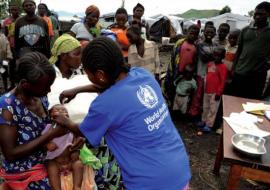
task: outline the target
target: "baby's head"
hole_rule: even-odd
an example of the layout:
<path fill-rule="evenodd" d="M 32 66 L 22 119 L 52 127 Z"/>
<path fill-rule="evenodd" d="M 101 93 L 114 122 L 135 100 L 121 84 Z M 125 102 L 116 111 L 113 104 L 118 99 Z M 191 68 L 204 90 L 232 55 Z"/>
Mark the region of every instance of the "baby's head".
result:
<path fill-rule="evenodd" d="M 60 113 L 63 114 L 68 117 L 68 112 L 64 105 L 60 104 L 57 104 L 53 106 L 49 111 L 50 117 L 52 118 L 56 115 Z"/>

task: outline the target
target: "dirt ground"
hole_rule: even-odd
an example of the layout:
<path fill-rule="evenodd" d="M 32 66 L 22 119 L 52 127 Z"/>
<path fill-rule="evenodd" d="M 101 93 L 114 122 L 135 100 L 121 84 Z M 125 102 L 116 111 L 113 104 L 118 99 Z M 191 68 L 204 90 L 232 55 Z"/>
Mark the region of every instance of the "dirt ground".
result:
<path fill-rule="evenodd" d="M 200 136 L 197 135 L 197 129 L 194 123 L 190 122 L 186 118 L 174 117 L 174 122 L 183 140 L 190 159 L 190 163 L 192 172 L 192 177 L 190 185 L 190 190 L 225 190 L 227 186 L 227 180 L 228 178 L 230 165 L 224 161 L 220 169 L 220 175 L 216 176 L 212 173 L 214 165 L 215 159 L 216 154 L 220 139 L 220 135 L 214 132 Z M 252 181 L 242 179 L 237 190 L 270 190 L 270 185 L 259 183 Z M 166 47 L 164 48 L 160 48 L 160 58 L 162 65 L 164 71 L 167 65 L 170 60 L 170 47 Z"/>

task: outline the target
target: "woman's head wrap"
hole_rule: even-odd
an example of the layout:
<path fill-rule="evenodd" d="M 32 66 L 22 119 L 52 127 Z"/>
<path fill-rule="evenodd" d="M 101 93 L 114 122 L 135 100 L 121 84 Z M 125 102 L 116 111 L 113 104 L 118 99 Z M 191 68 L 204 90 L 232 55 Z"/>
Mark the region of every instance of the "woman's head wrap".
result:
<path fill-rule="evenodd" d="M 96 11 L 97 11 L 100 16 L 100 12 L 98 7 L 94 5 L 92 5 L 88 7 L 87 8 L 85 12 L 85 14 L 86 16 Z"/>
<path fill-rule="evenodd" d="M 49 61 L 51 64 L 55 64 L 59 58 L 57 57 L 63 53 L 68 53 L 81 46 L 80 42 L 76 39 L 70 35 L 68 34 L 64 34 L 58 38 L 57 39 L 54 44 L 51 50 L 51 59 L 50 57 Z"/>

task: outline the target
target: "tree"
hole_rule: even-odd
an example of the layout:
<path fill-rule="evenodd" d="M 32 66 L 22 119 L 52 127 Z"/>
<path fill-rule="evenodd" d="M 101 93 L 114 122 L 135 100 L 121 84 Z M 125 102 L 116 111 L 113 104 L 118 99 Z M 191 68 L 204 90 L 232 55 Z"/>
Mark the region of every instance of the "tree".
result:
<path fill-rule="evenodd" d="M 22 10 L 22 0 L 0 0 L 0 19 L 2 19 L 8 16 L 8 8 L 9 4 L 14 4 L 18 6 L 21 12 Z"/>
<path fill-rule="evenodd" d="M 225 13 L 230 13 L 231 12 L 231 8 L 230 7 L 226 5 L 226 6 L 222 8 L 222 9 L 219 13 L 219 15 L 221 15 Z"/>
<path fill-rule="evenodd" d="M 0 0 L 0 19 L 2 19 L 6 17 L 8 13 L 8 10 L 7 12 L 8 8 L 8 1 L 6 0 Z"/>

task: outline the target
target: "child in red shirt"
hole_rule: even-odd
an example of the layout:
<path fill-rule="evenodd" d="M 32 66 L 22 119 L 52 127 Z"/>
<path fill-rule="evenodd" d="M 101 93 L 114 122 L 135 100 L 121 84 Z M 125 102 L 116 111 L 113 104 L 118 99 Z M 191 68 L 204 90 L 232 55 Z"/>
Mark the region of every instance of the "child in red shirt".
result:
<path fill-rule="evenodd" d="M 220 100 L 221 95 L 223 94 L 223 90 L 226 82 L 227 74 L 227 69 L 226 65 L 222 62 L 222 59 L 224 59 L 226 50 L 222 47 L 216 47 L 213 53 L 214 59 L 214 61 L 209 62 L 207 66 L 207 71 L 205 85 L 205 91 L 203 103 L 203 108 L 202 121 L 204 124 L 202 128 L 203 133 L 204 132 L 210 132 L 215 120 Z"/>

